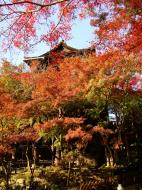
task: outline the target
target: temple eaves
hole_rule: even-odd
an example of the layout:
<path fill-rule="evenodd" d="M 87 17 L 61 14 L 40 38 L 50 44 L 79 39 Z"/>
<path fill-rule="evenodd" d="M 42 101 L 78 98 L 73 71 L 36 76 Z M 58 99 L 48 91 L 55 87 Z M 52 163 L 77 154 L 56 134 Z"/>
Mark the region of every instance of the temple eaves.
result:
<path fill-rule="evenodd" d="M 64 41 L 61 41 L 58 45 L 51 50 L 39 56 L 31 57 L 24 57 L 24 59 L 23 61 L 29 65 L 31 67 L 35 66 L 34 67 L 34 71 L 35 69 L 40 70 L 45 70 L 49 64 L 49 63 L 55 62 L 57 57 L 60 57 L 58 56 L 62 55 L 62 58 L 69 57 L 84 56 L 90 53 L 95 53 L 95 48 L 79 49 L 77 49 L 67 45 Z"/>

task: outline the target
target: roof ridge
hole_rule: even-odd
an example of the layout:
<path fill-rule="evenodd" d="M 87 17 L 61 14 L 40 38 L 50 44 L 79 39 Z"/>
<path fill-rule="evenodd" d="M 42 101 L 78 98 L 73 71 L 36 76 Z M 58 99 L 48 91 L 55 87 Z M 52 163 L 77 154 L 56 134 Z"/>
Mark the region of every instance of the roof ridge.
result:
<path fill-rule="evenodd" d="M 47 55 L 48 57 L 50 54 L 51 53 L 57 50 L 59 50 L 57 49 L 61 47 L 59 46 L 63 46 L 63 48 L 67 48 L 69 50 L 73 51 L 73 53 L 78 52 L 78 53 L 81 52 L 79 53 L 83 52 L 88 51 L 88 52 L 92 50 L 94 50 L 96 49 L 92 47 L 79 49 L 71 47 L 72 46 L 67 45 L 67 44 L 63 39 L 61 42 L 52 49 L 43 54 L 42 54 L 38 56 L 28 57 L 24 57 L 24 60 L 25 62 L 29 60 L 36 59 L 45 59 Z"/>

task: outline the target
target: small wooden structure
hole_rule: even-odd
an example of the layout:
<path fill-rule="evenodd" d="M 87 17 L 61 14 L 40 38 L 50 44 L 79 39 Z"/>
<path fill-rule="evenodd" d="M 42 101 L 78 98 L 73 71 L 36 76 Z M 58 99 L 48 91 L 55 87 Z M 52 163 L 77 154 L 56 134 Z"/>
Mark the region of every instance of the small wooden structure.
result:
<path fill-rule="evenodd" d="M 55 65 L 61 61 L 63 59 L 68 57 L 85 56 L 91 53 L 95 53 L 95 48 L 79 49 L 74 48 L 69 46 L 63 41 L 56 46 L 56 47 L 49 51 L 44 54 L 41 55 L 36 57 L 24 57 L 24 62 L 27 63 L 31 70 L 31 71 L 36 72 L 44 70 L 46 70 L 49 64 L 53 64 Z"/>

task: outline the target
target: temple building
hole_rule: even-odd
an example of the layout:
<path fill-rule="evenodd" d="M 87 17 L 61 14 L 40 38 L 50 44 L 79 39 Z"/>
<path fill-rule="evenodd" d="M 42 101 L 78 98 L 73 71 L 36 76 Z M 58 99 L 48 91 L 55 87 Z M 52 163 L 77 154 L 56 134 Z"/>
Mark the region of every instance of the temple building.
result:
<path fill-rule="evenodd" d="M 41 55 L 36 57 L 24 57 L 24 62 L 27 63 L 30 68 L 32 72 L 38 72 L 47 69 L 48 65 L 53 64 L 55 65 L 60 61 L 65 58 L 72 57 L 80 56 L 83 57 L 89 54 L 94 53 L 95 53 L 95 48 L 79 49 L 74 48 L 69 46 L 63 41 L 56 46 L 56 47 L 49 51 L 44 54 Z"/>

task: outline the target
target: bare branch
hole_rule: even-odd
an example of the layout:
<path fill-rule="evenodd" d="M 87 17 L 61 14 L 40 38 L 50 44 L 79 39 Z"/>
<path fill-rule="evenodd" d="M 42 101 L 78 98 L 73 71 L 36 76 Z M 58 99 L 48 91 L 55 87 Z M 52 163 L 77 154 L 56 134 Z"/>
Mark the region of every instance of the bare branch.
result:
<path fill-rule="evenodd" d="M 70 1 L 68 0 L 59 0 L 46 4 L 42 4 L 34 2 L 28 1 L 22 1 L 10 3 L 2 3 L 1 2 L 0 7 L 9 6 L 19 5 L 26 4 L 30 4 L 38 6 L 43 8 L 44 7 L 52 6 L 58 4 L 62 3 L 66 1 Z"/>
<path fill-rule="evenodd" d="M 69 2 L 63 7 L 62 12 L 56 25 L 51 31 L 50 34 L 51 34 L 57 29 L 60 24 L 62 20 L 64 11 L 74 0 L 69 0 Z M 30 47 L 32 47 L 36 45 L 42 41 L 44 39 L 40 39 L 40 40 L 33 44 L 32 43 Z M 78 0 L 77 5 L 79 2 Z"/>

